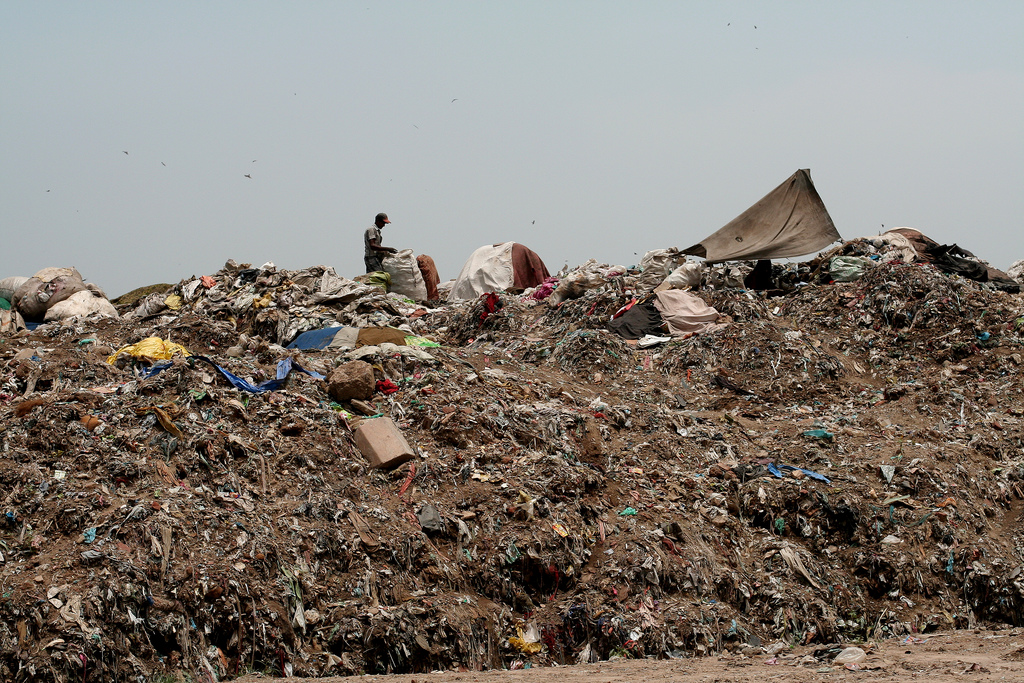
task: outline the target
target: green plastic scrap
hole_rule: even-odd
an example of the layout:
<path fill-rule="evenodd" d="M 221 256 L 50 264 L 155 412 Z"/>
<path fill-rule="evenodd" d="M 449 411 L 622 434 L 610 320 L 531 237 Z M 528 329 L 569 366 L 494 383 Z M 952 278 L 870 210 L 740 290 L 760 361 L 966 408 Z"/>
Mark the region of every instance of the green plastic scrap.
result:
<path fill-rule="evenodd" d="M 518 550 L 514 542 L 515 541 L 510 541 L 508 546 L 506 550 L 506 559 L 508 564 L 514 563 L 521 558 L 521 554 Z"/>
<path fill-rule="evenodd" d="M 365 279 L 366 284 L 377 286 L 382 288 L 386 291 L 391 288 L 391 275 L 384 271 L 375 271 L 375 272 L 368 274 Z"/>
<path fill-rule="evenodd" d="M 638 514 L 637 510 L 632 507 L 627 507 L 618 514 L 621 516 L 634 516 Z"/>
<path fill-rule="evenodd" d="M 414 346 L 432 348 L 441 347 L 439 343 L 432 341 L 423 337 L 410 335 L 405 337 L 405 342 L 407 346 Z"/>
<path fill-rule="evenodd" d="M 822 429 L 813 429 L 803 432 L 804 436 L 816 438 L 821 438 L 830 441 L 834 440 L 834 434 L 826 430 Z"/>

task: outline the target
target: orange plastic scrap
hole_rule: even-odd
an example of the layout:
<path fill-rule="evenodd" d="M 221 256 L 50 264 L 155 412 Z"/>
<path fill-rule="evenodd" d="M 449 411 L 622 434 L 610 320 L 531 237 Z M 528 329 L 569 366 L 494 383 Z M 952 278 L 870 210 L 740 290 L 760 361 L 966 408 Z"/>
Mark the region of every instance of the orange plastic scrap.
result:
<path fill-rule="evenodd" d="M 942 508 L 949 506 L 955 506 L 956 503 L 953 497 L 949 497 L 944 500 L 938 503 L 935 507 Z"/>
<path fill-rule="evenodd" d="M 399 497 L 403 495 L 406 491 L 410 485 L 414 478 L 417 470 L 416 463 L 412 463 L 407 477 L 403 484 L 398 492 Z"/>
<path fill-rule="evenodd" d="M 143 414 L 147 412 L 152 412 L 156 415 L 157 419 L 163 428 L 174 437 L 180 440 L 184 438 L 183 434 L 179 428 L 174 424 L 171 417 L 166 410 L 158 406 L 150 406 L 136 409 L 136 414 Z"/>
<path fill-rule="evenodd" d="M 215 279 L 209 276 L 204 275 L 200 277 L 200 281 L 203 286 L 208 289 L 215 287 L 217 283 Z"/>

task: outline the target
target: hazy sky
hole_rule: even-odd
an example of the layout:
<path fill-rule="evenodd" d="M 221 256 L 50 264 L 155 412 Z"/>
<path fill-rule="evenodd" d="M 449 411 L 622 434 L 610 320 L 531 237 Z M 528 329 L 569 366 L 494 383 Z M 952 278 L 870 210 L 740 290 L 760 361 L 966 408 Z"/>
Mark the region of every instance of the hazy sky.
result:
<path fill-rule="evenodd" d="M 1024 1 L 1001 2 L 557 2 L 226 2 L 57 2 L 8 0 L 0 5 L 0 276 L 29 275 L 46 266 L 74 266 L 114 297 L 138 286 L 215 273 L 227 259 L 294 269 L 325 263 L 350 277 L 362 272 L 362 233 L 379 210 L 391 215 L 383 244 L 433 255 L 443 279 L 454 277 L 471 251 L 482 244 L 516 240 L 538 251 L 552 271 L 590 259 L 630 266 L 651 248 L 690 246 L 731 220 L 799 168 L 806 168 L 844 238 L 878 233 L 882 227 L 915 226 L 942 243 L 956 242 L 1003 269 L 1024 255 Z"/>

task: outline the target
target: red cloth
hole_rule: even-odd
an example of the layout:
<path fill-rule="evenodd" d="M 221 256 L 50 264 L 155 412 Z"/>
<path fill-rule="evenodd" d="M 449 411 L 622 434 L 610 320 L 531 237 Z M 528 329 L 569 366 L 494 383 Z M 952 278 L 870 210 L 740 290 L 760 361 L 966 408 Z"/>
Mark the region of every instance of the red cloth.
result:
<path fill-rule="evenodd" d="M 440 282 L 439 276 L 433 258 L 427 255 L 419 255 L 417 258 L 417 264 L 423 278 L 427 291 L 427 300 L 435 300 L 439 298 L 437 287 Z"/>
<path fill-rule="evenodd" d="M 480 315 L 480 326 L 482 327 L 489 315 L 502 307 L 499 296 L 495 293 L 491 292 L 480 296 L 484 303 L 483 310 Z"/>
<path fill-rule="evenodd" d="M 530 288 L 539 286 L 550 276 L 545 264 L 537 254 L 525 246 L 514 242 L 512 250 L 512 260 L 514 280 L 513 287 L 520 289 Z"/>
<path fill-rule="evenodd" d="M 389 395 L 399 391 L 399 387 L 389 379 L 384 379 L 376 381 L 376 391 L 385 395 Z"/>

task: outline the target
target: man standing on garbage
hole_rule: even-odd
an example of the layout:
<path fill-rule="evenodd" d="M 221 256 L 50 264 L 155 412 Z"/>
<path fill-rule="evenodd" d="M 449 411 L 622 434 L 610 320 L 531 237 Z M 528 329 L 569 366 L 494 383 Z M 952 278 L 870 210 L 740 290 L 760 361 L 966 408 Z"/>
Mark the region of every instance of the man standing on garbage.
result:
<path fill-rule="evenodd" d="M 364 263 L 367 274 L 382 270 L 382 260 L 386 254 L 395 254 L 398 249 L 381 246 L 381 229 L 391 222 L 388 218 L 386 213 L 377 213 L 374 224 L 366 229 L 364 235 Z"/>

